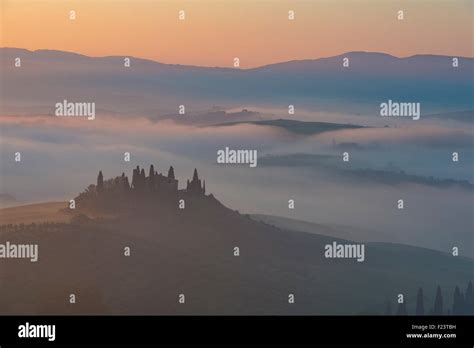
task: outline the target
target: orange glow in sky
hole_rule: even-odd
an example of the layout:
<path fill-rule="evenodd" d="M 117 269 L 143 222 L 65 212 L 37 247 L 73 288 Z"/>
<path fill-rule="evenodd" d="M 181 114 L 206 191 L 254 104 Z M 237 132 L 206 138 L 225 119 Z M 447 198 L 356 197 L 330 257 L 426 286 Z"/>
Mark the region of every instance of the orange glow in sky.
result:
<path fill-rule="evenodd" d="M 63 1 L 1 0 L 1 46 L 34 49 L 52 49 L 76 52 L 92 56 L 121 55 L 133 56 L 155 60 L 165 63 L 232 67 L 235 56 L 239 58 L 242 69 L 246 68 L 284 61 L 337 55 L 349 51 L 372 51 L 383 52 L 399 56 L 408 56 L 416 54 L 437 54 L 473 57 L 473 0 L 431 1 L 418 0 L 408 1 L 376 0 L 306 1 L 290 0 L 258 1 L 241 0 L 225 1 L 212 0 L 182 1 L 133 1 L 83 0 Z M 404 10 L 404 19 L 400 21 L 396 17 L 399 10 Z M 287 14 L 292 9 L 296 18 L 290 22 Z M 179 20 L 179 10 L 185 11 L 185 20 Z M 76 12 L 76 20 L 69 19 L 71 9 Z"/>

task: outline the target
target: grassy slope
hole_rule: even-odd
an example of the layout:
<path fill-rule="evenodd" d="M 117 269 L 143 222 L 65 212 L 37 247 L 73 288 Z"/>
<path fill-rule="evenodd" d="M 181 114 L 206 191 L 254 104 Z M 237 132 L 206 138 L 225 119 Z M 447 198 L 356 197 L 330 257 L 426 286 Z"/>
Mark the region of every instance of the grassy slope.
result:
<path fill-rule="evenodd" d="M 383 313 L 386 298 L 390 299 L 394 307 L 397 293 L 404 293 L 408 302 L 408 310 L 412 313 L 417 287 L 422 286 L 427 297 L 426 308 L 431 308 L 436 286 L 441 284 L 447 306 L 451 305 L 453 288 L 457 285 L 464 287 L 467 281 L 472 278 L 474 261 L 426 249 L 386 243 L 366 243 L 366 262 L 358 263 L 353 260 L 333 260 L 324 258 L 324 245 L 331 242 L 336 238 L 315 234 L 279 229 L 238 214 L 210 200 L 206 204 L 187 202 L 187 209 L 172 214 L 158 210 L 153 216 L 95 221 L 77 225 L 63 225 L 53 230 L 35 232 L 31 231 L 5 232 L 0 235 L 0 241 L 39 243 L 40 261 L 33 263 L 23 260 L 0 260 L 0 314 L 49 314 L 53 313 L 76 314 L 82 313 L 115 314 L 330 314 Z M 70 292 L 79 296 L 76 305 L 72 306 L 66 301 Z M 186 293 L 186 305 L 179 305 L 176 300 L 179 293 Z M 287 302 L 288 293 L 295 293 L 296 303 L 290 306 Z M 122 256 L 124 246 L 131 246 L 131 257 Z M 240 257 L 232 256 L 235 245 L 240 248 Z"/>

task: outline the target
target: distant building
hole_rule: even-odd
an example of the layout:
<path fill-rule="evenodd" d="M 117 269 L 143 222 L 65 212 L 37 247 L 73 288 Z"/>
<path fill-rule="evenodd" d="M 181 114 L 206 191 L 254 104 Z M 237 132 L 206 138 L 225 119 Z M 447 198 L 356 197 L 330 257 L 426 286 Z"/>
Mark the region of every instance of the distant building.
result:
<path fill-rule="evenodd" d="M 157 172 L 152 164 L 146 177 L 144 169 L 138 166 L 133 170 L 131 184 L 124 172 L 121 176 L 105 180 L 104 181 L 102 171 L 99 171 L 97 185 L 90 185 L 86 191 L 80 195 L 81 199 L 95 199 L 95 197 L 111 198 L 113 196 L 118 199 L 121 195 L 126 195 L 131 194 L 135 196 L 140 196 L 143 194 L 149 197 L 171 194 L 176 194 L 198 196 L 204 196 L 206 191 L 205 186 L 205 181 L 201 181 L 198 176 L 197 169 L 194 170 L 193 176 L 191 181 L 187 180 L 186 189 L 178 190 L 178 180 L 175 178 L 174 169 L 171 165 L 167 176 Z"/>

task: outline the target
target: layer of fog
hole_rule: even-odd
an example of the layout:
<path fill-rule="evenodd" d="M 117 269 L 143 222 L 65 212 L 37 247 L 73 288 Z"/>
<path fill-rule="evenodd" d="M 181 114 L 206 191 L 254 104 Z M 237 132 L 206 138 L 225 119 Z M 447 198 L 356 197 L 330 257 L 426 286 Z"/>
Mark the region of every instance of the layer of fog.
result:
<path fill-rule="evenodd" d="M 181 188 L 190 177 L 195 166 L 206 181 L 207 190 L 229 207 L 247 213 L 259 213 L 283 216 L 320 223 L 345 225 L 379 231 L 392 236 L 392 241 L 429 247 L 449 252 L 453 246 L 458 246 L 463 255 L 472 255 L 473 205 L 473 192 L 458 187 L 446 188 L 431 187 L 405 182 L 396 186 L 336 180 L 310 168 L 256 167 L 216 164 L 216 151 L 227 146 L 234 149 L 258 149 L 259 157 L 268 154 L 297 153 L 341 155 L 340 150 L 332 148 L 333 138 L 337 143 L 356 142 L 365 148 L 351 152 L 350 165 L 361 167 L 382 167 L 390 163 L 408 172 L 430 176 L 466 179 L 472 182 L 472 129 L 420 124 L 403 128 L 392 128 L 349 130 L 327 133 L 309 137 L 299 136 L 271 127 L 240 125 L 229 127 L 190 127 L 168 122 L 155 122 L 142 118 L 131 119 L 99 118 L 93 121 L 77 118 L 31 117 L 2 117 L 1 168 L 0 192 L 10 194 L 22 202 L 34 202 L 71 199 L 96 179 L 99 168 L 107 179 L 125 172 L 128 176 L 136 165 L 148 167 L 151 163 L 160 171 L 166 173 L 169 166 L 173 165 Z M 460 162 L 454 164 L 451 159 L 451 152 L 460 151 Z M 397 199 L 404 199 L 405 209 L 397 210 Z M 288 199 L 295 199 L 295 210 L 288 209 Z M 131 152 L 131 162 L 123 161 L 124 152 Z M 21 152 L 21 162 L 14 162 L 14 152 Z"/>

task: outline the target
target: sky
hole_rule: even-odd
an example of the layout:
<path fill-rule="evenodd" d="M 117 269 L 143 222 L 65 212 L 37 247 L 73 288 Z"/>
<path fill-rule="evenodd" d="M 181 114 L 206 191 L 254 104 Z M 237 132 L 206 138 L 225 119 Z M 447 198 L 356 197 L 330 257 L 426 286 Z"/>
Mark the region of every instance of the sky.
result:
<path fill-rule="evenodd" d="M 315 58 L 338 55 L 350 51 L 372 51 L 383 52 L 398 56 L 408 56 L 416 54 L 436 54 L 474 57 L 473 24 L 474 2 L 470 0 L 419 0 L 415 1 L 391 0 L 342 0 L 338 1 L 318 0 L 275 0 L 271 1 L 257 0 L 197 0 L 193 1 L 171 0 L 162 1 L 58 0 L 1 0 L 1 46 L 31 49 L 52 49 L 76 52 L 92 56 L 127 55 L 173 64 L 232 67 L 236 58 L 240 59 L 240 67 L 249 68 L 284 61 Z M 185 10 L 185 20 L 178 20 L 179 10 Z M 296 15 L 293 21 L 288 20 L 288 13 L 291 9 Z M 397 19 L 399 9 L 404 11 L 404 20 Z M 75 20 L 69 19 L 71 9 L 75 11 Z"/>

